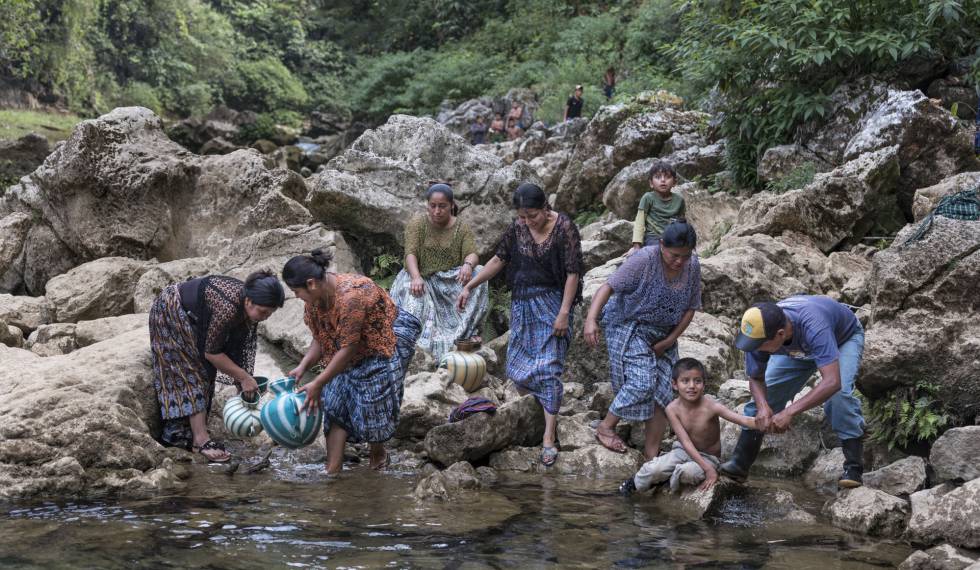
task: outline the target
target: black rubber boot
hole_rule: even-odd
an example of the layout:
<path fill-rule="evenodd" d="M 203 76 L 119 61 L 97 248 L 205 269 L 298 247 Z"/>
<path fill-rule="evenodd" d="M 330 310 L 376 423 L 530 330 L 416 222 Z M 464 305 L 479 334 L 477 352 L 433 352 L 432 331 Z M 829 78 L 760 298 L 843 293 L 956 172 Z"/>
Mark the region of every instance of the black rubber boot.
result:
<path fill-rule="evenodd" d="M 842 488 L 855 488 L 863 485 L 863 441 L 860 437 L 840 441 L 845 458 L 843 466 L 843 474 L 837 485 Z"/>
<path fill-rule="evenodd" d="M 618 491 L 622 496 L 627 497 L 631 496 L 637 490 L 635 485 L 634 478 L 630 477 L 622 482 L 618 489 Z"/>
<path fill-rule="evenodd" d="M 762 432 L 755 430 L 742 430 L 735 448 L 730 459 L 719 467 L 719 473 L 739 482 L 744 482 L 748 477 L 750 468 L 756 459 L 760 451 L 764 436 Z"/>

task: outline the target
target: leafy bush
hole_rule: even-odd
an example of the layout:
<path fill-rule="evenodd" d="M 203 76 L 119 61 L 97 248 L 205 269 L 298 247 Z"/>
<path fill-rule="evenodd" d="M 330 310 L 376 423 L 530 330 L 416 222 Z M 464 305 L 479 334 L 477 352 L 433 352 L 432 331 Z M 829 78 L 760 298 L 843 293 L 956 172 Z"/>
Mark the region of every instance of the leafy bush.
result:
<path fill-rule="evenodd" d="M 117 106 L 140 106 L 148 108 L 158 114 L 162 112 L 163 106 L 153 87 L 141 82 L 133 82 L 124 87 L 121 92 L 117 97 L 114 103 Z"/>
<path fill-rule="evenodd" d="M 924 381 L 912 387 L 896 389 L 887 396 L 874 401 L 865 406 L 874 440 L 888 445 L 889 449 L 897 447 L 905 449 L 921 444 L 929 444 L 939 437 L 945 430 L 950 420 L 942 402 L 937 399 L 938 386 Z"/>
<path fill-rule="evenodd" d="M 796 167 L 779 179 L 773 180 L 767 184 L 766 189 L 776 193 L 781 193 L 802 188 L 811 183 L 814 179 L 816 172 L 816 166 L 810 162 L 806 162 Z"/>
<path fill-rule="evenodd" d="M 237 67 L 238 76 L 225 86 L 224 98 L 227 103 L 236 108 L 244 108 L 262 111 L 291 110 L 303 110 L 310 100 L 302 84 L 279 60 L 268 56 L 258 60 L 240 62 Z"/>
<path fill-rule="evenodd" d="M 402 267 L 402 258 L 389 253 L 384 253 L 375 257 L 373 265 L 369 273 L 372 280 L 386 290 L 389 290 L 398 273 Z"/>

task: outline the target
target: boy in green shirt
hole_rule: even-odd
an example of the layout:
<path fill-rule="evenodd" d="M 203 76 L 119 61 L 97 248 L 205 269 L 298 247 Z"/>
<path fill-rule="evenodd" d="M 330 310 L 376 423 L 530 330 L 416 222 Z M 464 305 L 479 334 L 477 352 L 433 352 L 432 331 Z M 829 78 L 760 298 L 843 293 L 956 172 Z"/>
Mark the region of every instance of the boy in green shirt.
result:
<path fill-rule="evenodd" d="M 676 183 L 676 173 L 672 165 L 668 161 L 656 160 L 651 167 L 649 174 L 649 184 L 652 191 L 644 194 L 639 203 L 637 214 L 634 224 L 631 249 L 626 252 L 627 256 L 643 247 L 656 244 L 667 224 L 674 218 L 683 218 L 685 214 L 685 202 L 681 195 L 672 193 L 672 189 Z"/>

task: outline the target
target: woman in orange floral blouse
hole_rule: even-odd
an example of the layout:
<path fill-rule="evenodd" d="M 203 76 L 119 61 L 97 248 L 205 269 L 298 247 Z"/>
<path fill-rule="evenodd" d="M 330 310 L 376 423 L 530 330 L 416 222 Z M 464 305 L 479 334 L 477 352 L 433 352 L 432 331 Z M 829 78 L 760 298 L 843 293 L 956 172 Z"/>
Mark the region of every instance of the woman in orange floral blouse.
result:
<path fill-rule="evenodd" d="M 327 272 L 333 256 L 320 250 L 314 250 L 311 255 L 300 255 L 289 260 L 283 270 L 283 280 L 306 305 L 304 320 L 311 331 L 314 341 L 299 365 L 288 374 L 299 379 L 317 361 L 325 368 L 313 380 L 297 389 L 307 394 L 305 410 L 322 406 L 325 417 L 324 430 L 327 446 L 327 472 L 334 475 L 342 469 L 344 447 L 347 440 L 371 443 L 371 467 L 378 470 L 386 465 L 388 457 L 382 443 L 391 438 L 397 425 L 403 390 L 403 381 L 421 329 L 421 323 L 409 313 L 398 309 L 385 291 L 368 278 L 358 275 Z"/>

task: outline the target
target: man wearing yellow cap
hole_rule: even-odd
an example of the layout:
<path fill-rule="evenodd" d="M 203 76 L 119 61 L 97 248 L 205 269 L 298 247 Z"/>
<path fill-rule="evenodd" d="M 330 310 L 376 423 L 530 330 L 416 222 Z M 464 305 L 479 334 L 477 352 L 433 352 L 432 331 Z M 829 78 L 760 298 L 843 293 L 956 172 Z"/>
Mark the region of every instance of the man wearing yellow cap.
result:
<path fill-rule="evenodd" d="M 864 331 L 854 313 L 846 306 L 825 296 L 794 296 L 777 303 L 758 303 L 744 313 L 735 343 L 745 354 L 745 366 L 753 399 L 745 408 L 744 415 L 756 418 L 757 431 L 743 428 L 731 459 L 720 467 L 720 472 L 736 480 L 745 480 L 760 450 L 764 433 L 783 433 L 790 427 L 793 417 L 821 404 L 841 442 L 845 458 L 843 473 L 838 486 L 850 488 L 862 485 L 864 420 L 859 400 L 854 394 L 855 381 L 864 349 Z M 817 369 L 821 376 L 820 382 L 805 396 L 787 406 Z"/>

